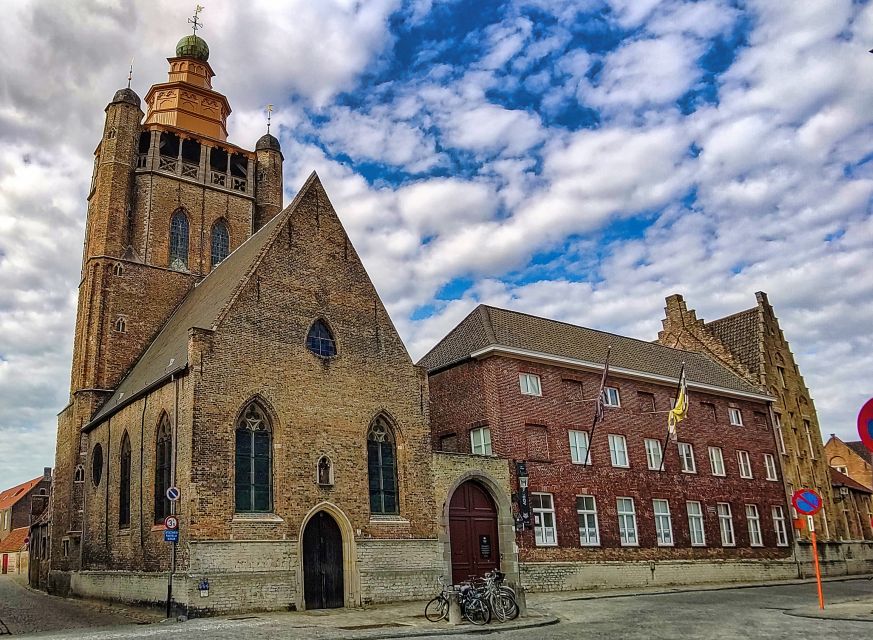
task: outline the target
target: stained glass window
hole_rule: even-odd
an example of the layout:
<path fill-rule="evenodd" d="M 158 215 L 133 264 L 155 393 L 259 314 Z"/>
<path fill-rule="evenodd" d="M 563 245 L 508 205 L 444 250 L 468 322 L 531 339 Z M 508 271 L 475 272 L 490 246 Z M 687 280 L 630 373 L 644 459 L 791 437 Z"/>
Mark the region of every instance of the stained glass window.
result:
<path fill-rule="evenodd" d="M 213 268 L 223 261 L 229 255 L 229 235 L 226 223 L 222 220 L 218 220 L 212 228 L 211 247 L 211 264 Z"/>
<path fill-rule="evenodd" d="M 268 512 L 272 510 L 271 430 L 269 421 L 264 411 L 255 401 L 246 407 L 236 425 L 235 486 L 235 512 Z"/>
<path fill-rule="evenodd" d="M 309 350 L 321 357 L 331 357 L 336 355 L 336 344 L 334 338 L 326 324 L 321 320 L 316 320 L 310 329 L 308 334 L 306 343 Z"/>
<path fill-rule="evenodd" d="M 370 502 L 370 509 L 372 514 L 398 514 L 396 454 L 396 445 L 393 433 L 389 425 L 380 416 L 370 427 L 367 438 L 368 469 Z"/>
<path fill-rule="evenodd" d="M 166 496 L 166 491 L 170 488 L 172 480 L 171 474 L 172 458 L 172 432 L 168 415 L 164 413 L 161 417 L 157 430 L 156 445 L 154 492 L 154 521 L 160 524 L 171 512 L 170 502 Z"/>
<path fill-rule="evenodd" d="M 130 440 L 127 433 L 124 433 L 121 446 L 120 477 L 119 512 L 119 526 L 127 529 L 130 525 L 130 492 L 131 470 L 131 449 Z"/>
<path fill-rule="evenodd" d="M 189 229 L 187 217 L 182 209 L 178 209 L 173 215 L 171 220 L 170 235 L 170 254 L 169 265 L 171 269 L 178 270 L 188 270 L 188 255 Z"/>

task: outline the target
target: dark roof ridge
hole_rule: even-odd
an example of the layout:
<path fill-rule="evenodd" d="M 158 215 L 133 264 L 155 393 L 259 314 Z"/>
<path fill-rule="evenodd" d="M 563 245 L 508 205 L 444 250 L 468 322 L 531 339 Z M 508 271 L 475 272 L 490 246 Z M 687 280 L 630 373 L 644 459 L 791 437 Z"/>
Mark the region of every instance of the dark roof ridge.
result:
<path fill-rule="evenodd" d="M 489 305 L 480 303 L 476 308 L 483 323 L 483 327 L 487 338 L 490 344 L 497 344 L 497 340 L 491 320 L 490 313 L 490 309 Z"/>
<path fill-rule="evenodd" d="M 747 309 L 732 313 L 728 315 L 708 321 L 703 321 L 705 326 L 714 323 L 726 320 L 732 319 L 741 315 L 753 312 L 756 312 L 760 309 L 756 306 Z"/>
<path fill-rule="evenodd" d="M 644 344 L 654 346 L 675 352 L 681 352 L 696 355 L 703 355 L 698 352 L 660 344 L 660 343 L 644 340 L 630 336 L 624 336 L 619 334 L 576 324 L 569 322 L 541 316 L 537 316 L 529 313 L 487 305 L 480 305 L 496 310 L 525 316 L 539 320 L 545 320 L 558 323 L 575 328 L 582 328 L 608 336 L 614 336 L 621 339 L 630 340 Z"/>

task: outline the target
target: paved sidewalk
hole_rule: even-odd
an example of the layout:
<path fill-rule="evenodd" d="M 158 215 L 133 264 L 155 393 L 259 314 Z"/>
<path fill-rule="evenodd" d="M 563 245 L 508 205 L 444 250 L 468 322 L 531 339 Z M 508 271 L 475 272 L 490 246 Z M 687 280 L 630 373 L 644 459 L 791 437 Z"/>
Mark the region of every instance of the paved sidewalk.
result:
<path fill-rule="evenodd" d="M 816 605 L 805 606 L 784 612 L 789 616 L 830 620 L 841 620 L 873 623 L 873 598 L 865 598 L 855 601 L 829 604 L 825 600 L 825 609 L 821 609 Z"/>

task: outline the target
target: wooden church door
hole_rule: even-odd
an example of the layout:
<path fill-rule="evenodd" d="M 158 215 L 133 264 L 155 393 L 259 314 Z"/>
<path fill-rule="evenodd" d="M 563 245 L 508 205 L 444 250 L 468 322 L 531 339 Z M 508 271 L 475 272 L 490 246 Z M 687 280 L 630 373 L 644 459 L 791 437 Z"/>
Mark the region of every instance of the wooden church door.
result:
<path fill-rule="evenodd" d="M 303 543 L 304 600 L 306 610 L 314 609 L 337 608 L 344 606 L 344 585 L 342 535 L 338 525 L 332 516 L 324 511 L 320 511 L 309 520 L 304 531 Z"/>
<path fill-rule="evenodd" d="M 452 496 L 449 509 L 449 520 L 453 583 L 464 581 L 470 576 L 481 577 L 484 573 L 500 567 L 500 555 L 497 536 L 497 510 L 494 502 L 485 488 L 473 481 L 467 481 L 458 487 Z"/>

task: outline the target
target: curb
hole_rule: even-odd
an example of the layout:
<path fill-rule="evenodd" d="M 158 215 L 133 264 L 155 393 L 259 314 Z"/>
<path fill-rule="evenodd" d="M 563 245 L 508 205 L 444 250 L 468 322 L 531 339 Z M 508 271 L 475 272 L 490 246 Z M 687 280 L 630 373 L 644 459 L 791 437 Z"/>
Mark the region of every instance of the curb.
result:
<path fill-rule="evenodd" d="M 605 593 L 585 595 L 564 600 L 565 602 L 591 600 L 658 595 L 666 595 L 684 593 L 707 592 L 741 589 L 763 588 L 770 587 L 810 584 L 815 582 L 815 578 L 807 578 L 782 581 L 755 583 L 718 584 L 697 588 L 681 587 L 673 588 L 665 587 L 659 590 L 616 593 Z M 842 582 L 860 580 L 873 580 L 873 574 L 862 574 L 855 576 L 839 576 L 822 578 L 822 583 L 833 582 Z"/>
<path fill-rule="evenodd" d="M 544 615 L 519 622 L 490 624 L 479 627 L 468 624 L 464 624 L 446 628 L 433 628 L 429 629 L 419 628 L 406 632 L 400 628 L 393 628 L 389 631 L 375 631 L 371 634 L 364 634 L 353 636 L 370 640 L 385 639 L 461 635 L 498 633 L 550 626 L 559 623 L 560 619 L 556 616 L 550 615 Z"/>

